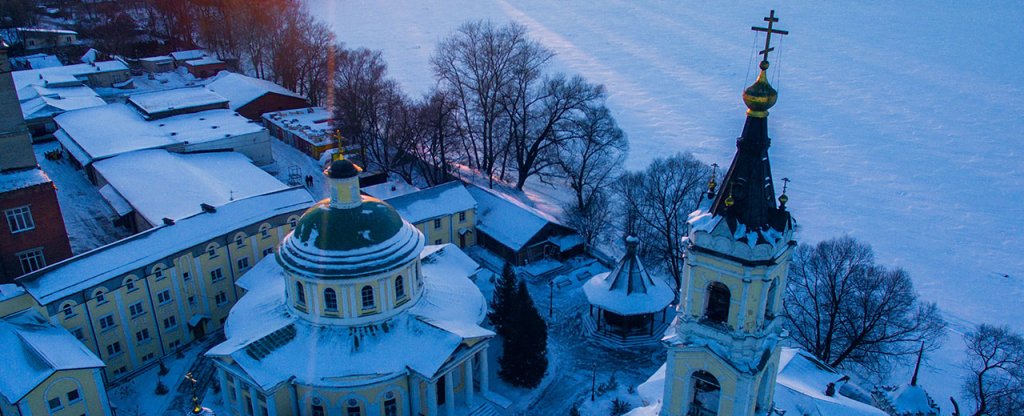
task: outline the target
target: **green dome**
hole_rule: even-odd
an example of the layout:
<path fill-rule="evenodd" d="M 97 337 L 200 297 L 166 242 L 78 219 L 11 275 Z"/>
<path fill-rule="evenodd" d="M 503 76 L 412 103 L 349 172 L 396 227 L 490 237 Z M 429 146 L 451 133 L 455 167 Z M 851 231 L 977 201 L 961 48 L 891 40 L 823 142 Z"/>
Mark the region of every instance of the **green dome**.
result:
<path fill-rule="evenodd" d="M 334 251 L 349 251 L 372 246 L 382 243 L 395 235 L 402 228 L 403 220 L 390 205 L 370 197 L 363 197 L 362 205 L 351 208 L 337 208 L 331 207 L 328 200 L 321 201 L 306 211 L 298 222 L 293 238 L 296 238 L 321 250 Z"/>
<path fill-rule="evenodd" d="M 340 179 L 350 178 L 358 176 L 362 169 L 347 159 L 340 159 L 332 162 L 328 169 L 324 172 L 329 178 Z"/>
<path fill-rule="evenodd" d="M 323 200 L 307 210 L 299 220 L 297 226 L 281 243 L 277 258 L 284 268 L 293 272 L 313 277 L 326 278 L 344 278 L 365 276 L 400 267 L 417 258 L 424 245 L 424 237 L 416 228 L 407 222 L 388 204 L 372 197 L 361 196 L 361 204 L 350 208 L 331 207 L 330 200 Z"/>

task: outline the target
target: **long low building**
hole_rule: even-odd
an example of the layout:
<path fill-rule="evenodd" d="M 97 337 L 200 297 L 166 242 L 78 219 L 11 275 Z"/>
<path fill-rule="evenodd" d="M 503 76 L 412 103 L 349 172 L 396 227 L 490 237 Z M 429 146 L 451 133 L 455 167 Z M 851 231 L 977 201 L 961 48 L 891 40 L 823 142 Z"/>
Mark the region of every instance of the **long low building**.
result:
<path fill-rule="evenodd" d="M 209 207 L 199 214 L 157 227 L 55 264 L 22 277 L 18 281 L 31 299 L 51 322 L 68 330 L 106 364 L 105 375 L 108 381 L 123 379 L 153 363 L 156 359 L 179 350 L 191 342 L 221 329 L 231 307 L 239 296 L 235 281 L 262 259 L 272 254 L 279 241 L 296 226 L 299 216 L 314 203 L 307 191 L 301 188 L 290 188 Z"/>
<path fill-rule="evenodd" d="M 220 150 L 232 150 L 246 155 L 258 165 L 263 166 L 273 162 L 269 136 L 266 129 L 228 109 L 216 109 L 172 116 L 155 120 L 147 120 L 145 115 L 130 105 L 119 103 L 73 111 L 59 115 L 55 119 L 60 129 L 54 135 L 79 165 L 86 167 L 96 161 L 137 150 L 161 148 L 180 153 L 187 153 Z"/>
<path fill-rule="evenodd" d="M 583 252 L 583 241 L 579 234 L 572 229 L 560 223 L 553 217 L 526 205 L 507 195 L 471 184 L 467 189 L 477 202 L 478 218 L 477 224 L 478 244 L 499 255 L 507 261 L 515 265 L 524 265 L 547 258 L 562 260 Z"/>
<path fill-rule="evenodd" d="M 202 212 L 201 205 L 219 206 L 234 200 L 286 189 L 287 185 L 253 164 L 249 158 L 242 154 L 234 152 L 214 152 L 190 154 L 172 153 L 162 149 L 154 149 L 131 152 L 96 162 L 93 166 L 101 196 L 106 200 L 120 217 L 115 223 L 125 226 L 135 232 L 151 228 L 168 220 L 175 221 Z"/>

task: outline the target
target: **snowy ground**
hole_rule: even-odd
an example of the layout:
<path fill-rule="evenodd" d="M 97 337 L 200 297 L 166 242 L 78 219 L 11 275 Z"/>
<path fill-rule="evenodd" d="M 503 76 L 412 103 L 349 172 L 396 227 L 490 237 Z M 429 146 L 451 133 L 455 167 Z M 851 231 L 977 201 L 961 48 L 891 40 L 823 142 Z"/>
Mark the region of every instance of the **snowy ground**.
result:
<path fill-rule="evenodd" d="M 771 115 L 775 176 L 791 178 L 789 205 L 801 224 L 800 240 L 808 243 L 848 233 L 873 244 L 881 263 L 907 268 L 924 298 L 940 303 L 953 325 L 948 346 L 935 355 L 922 380 L 942 404 L 959 389 L 950 379 L 959 377 L 960 333 L 977 322 L 993 322 L 1024 330 L 1019 299 L 1024 293 L 1024 258 L 1015 253 L 1024 243 L 1024 172 L 1021 161 L 1024 95 L 1016 73 L 1024 58 L 1019 42 L 1024 36 L 1024 5 L 1010 1 L 937 4 L 921 0 L 850 5 L 843 3 L 704 2 L 693 4 L 607 0 L 588 2 L 505 1 L 499 0 L 430 2 L 346 0 L 306 0 L 314 14 L 328 21 L 347 45 L 382 49 L 393 74 L 414 97 L 434 84 L 428 60 L 436 41 L 469 19 L 515 20 L 527 26 L 532 36 L 557 53 L 554 66 L 608 86 L 610 106 L 632 143 L 628 167 L 636 170 L 668 150 L 691 151 L 706 162 L 729 163 L 744 117 L 739 92 L 754 79 L 750 64 L 755 36 L 749 29 L 773 6 L 791 35 L 779 41 L 771 74 L 781 96 Z"/>
<path fill-rule="evenodd" d="M 33 146 L 37 161 L 56 186 L 58 200 L 70 241 L 72 252 L 76 255 L 128 236 L 131 232 L 125 228 L 114 226 L 112 220 L 117 215 L 102 198 L 97 190 L 86 177 L 84 171 L 75 169 L 65 154 L 63 159 L 56 161 L 46 160 L 44 153 L 59 148 L 59 143 L 53 141 Z"/>
<path fill-rule="evenodd" d="M 112 406 L 116 407 L 118 415 L 135 416 L 156 416 L 164 414 L 168 409 L 178 394 L 176 389 L 183 379 L 190 366 L 202 352 L 209 348 L 209 343 L 198 343 L 190 346 L 184 350 L 180 359 L 175 353 L 162 359 L 169 371 L 164 375 L 159 375 L 159 366 L 154 366 L 133 377 L 130 381 L 109 389 L 108 393 Z M 168 394 L 158 395 L 155 392 L 158 381 L 167 386 L 169 390 Z M 213 400 L 217 396 L 211 392 L 207 394 L 208 400 Z M 187 408 L 180 409 L 176 414 L 183 414 Z"/>

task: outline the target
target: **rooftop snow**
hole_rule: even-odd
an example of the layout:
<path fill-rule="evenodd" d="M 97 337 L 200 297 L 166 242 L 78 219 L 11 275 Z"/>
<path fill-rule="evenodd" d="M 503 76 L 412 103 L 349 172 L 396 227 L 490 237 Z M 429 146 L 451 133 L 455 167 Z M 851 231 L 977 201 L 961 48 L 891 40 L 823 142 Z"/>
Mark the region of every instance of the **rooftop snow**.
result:
<path fill-rule="evenodd" d="M 148 57 L 138 59 L 141 61 L 156 63 L 170 63 L 174 60 L 169 56 L 154 56 Z"/>
<path fill-rule="evenodd" d="M 104 367 L 104 363 L 98 358 L 64 328 L 55 326 L 46 321 L 43 316 L 33 309 L 28 309 L 0 319 L 0 344 L 5 347 L 4 365 L 0 366 L 0 392 L 9 403 L 16 403 L 38 386 L 56 371 Z"/>
<path fill-rule="evenodd" d="M 12 283 L 6 284 L 0 284 L 0 301 L 8 300 L 26 293 L 24 289 L 16 284 Z"/>
<path fill-rule="evenodd" d="M 230 101 L 230 108 L 236 110 L 266 94 L 273 93 L 303 99 L 304 97 L 276 84 L 272 82 L 225 71 L 220 73 L 211 83 L 207 85 L 208 89 L 225 97 Z"/>
<path fill-rule="evenodd" d="M 12 191 L 52 182 L 42 169 L 37 167 L 27 169 L 4 172 L 0 172 L 0 194 Z"/>
<path fill-rule="evenodd" d="M 199 59 L 206 56 L 206 52 L 202 50 L 186 50 L 184 51 L 180 51 L 170 52 L 170 57 L 177 61 L 185 61 L 190 60 Z"/>
<path fill-rule="evenodd" d="M 152 115 L 175 110 L 221 104 L 227 104 L 228 100 L 224 97 L 202 87 L 198 86 L 134 94 L 129 97 L 129 101 L 147 114 Z"/>
<path fill-rule="evenodd" d="M 416 223 L 433 218 L 449 215 L 473 209 L 477 206 L 477 202 L 462 183 L 453 181 L 419 191 L 390 198 L 386 201 L 398 211 L 403 218 L 412 223 Z"/>
<path fill-rule="evenodd" d="M 288 110 L 263 114 L 264 121 L 291 133 L 305 141 L 318 146 L 331 143 L 334 139 L 331 129 L 331 123 L 332 114 L 327 110 L 321 107 L 312 107 L 304 109 Z"/>
<path fill-rule="evenodd" d="M 556 219 L 546 214 L 528 206 L 513 198 L 495 191 L 482 188 L 471 184 L 467 189 L 477 203 L 477 229 L 486 233 L 503 244 L 517 251 L 521 249 L 538 233 L 549 223 L 558 223 Z"/>
<path fill-rule="evenodd" d="M 841 416 L 859 416 L 870 415 L 885 416 L 886 413 L 870 405 L 856 401 L 839 393 L 843 375 L 830 368 L 803 350 L 782 347 L 775 397 L 776 408 L 797 414 Z M 829 383 L 836 383 L 836 392 L 834 396 L 825 395 L 826 388 Z"/>
<path fill-rule="evenodd" d="M 54 118 L 65 134 L 56 134 L 57 139 L 84 165 L 97 160 L 137 150 L 168 147 L 180 143 L 198 143 L 218 140 L 227 137 L 259 132 L 265 129 L 228 109 L 216 109 L 174 116 L 152 121 L 145 120 L 142 115 L 128 104 L 119 103 L 67 112 Z"/>
<path fill-rule="evenodd" d="M 673 290 L 663 281 L 655 281 L 655 284 L 647 287 L 647 291 L 643 293 L 637 292 L 629 293 L 623 288 L 612 289 L 612 280 L 608 277 L 614 275 L 621 268 L 621 264 L 612 272 L 603 273 L 593 276 L 583 287 L 588 302 L 601 308 L 622 315 L 637 315 L 662 311 L 671 303 L 674 298 Z"/>
<path fill-rule="evenodd" d="M 28 85 L 18 90 L 18 94 L 22 113 L 25 120 L 46 119 L 63 112 L 105 105 L 106 103 L 97 93 L 87 86 L 78 84 L 61 87 L 48 87 L 41 85 Z"/>
<path fill-rule="evenodd" d="M 312 198 L 305 189 L 297 187 L 237 200 L 221 206 L 213 213 L 201 213 L 178 221 L 173 225 L 159 225 L 154 228 L 52 265 L 17 279 L 35 299 L 44 305 L 88 289 L 107 280 L 149 265 L 164 258 L 240 228 L 261 222 L 278 215 L 301 212 L 313 204 Z"/>
<path fill-rule="evenodd" d="M 405 373 L 411 370 L 429 377 L 435 374 L 466 338 L 489 337 L 494 333 L 478 326 L 485 313 L 486 303 L 478 288 L 461 272 L 460 262 L 449 264 L 458 256 L 450 250 L 459 250 L 452 246 L 431 250 L 433 261 L 423 264 L 424 291 L 415 306 L 383 323 L 356 326 L 311 324 L 292 315 L 285 306 L 284 271 L 272 257 L 265 258 L 238 282 L 247 292 L 231 310 L 225 331 L 227 340 L 211 349 L 207 354 L 211 356 L 229 356 L 255 381 L 264 389 L 275 386 L 294 377 L 298 383 L 318 385 L 343 385 L 348 377 L 374 377 Z M 261 341 L 270 337 L 280 344 L 268 349 Z M 300 356 L 303 364 L 296 365 Z"/>
<path fill-rule="evenodd" d="M 10 58 L 11 64 L 18 68 L 29 69 L 39 69 L 64 66 L 55 55 L 41 54 L 30 55 Z"/>
<path fill-rule="evenodd" d="M 211 57 L 203 57 L 201 58 L 188 60 L 185 64 L 192 67 L 206 65 L 223 64 L 224 62 L 218 59 Z"/>
<path fill-rule="evenodd" d="M 370 196 L 383 200 L 387 200 L 419 191 L 420 189 L 412 185 L 407 183 L 403 180 L 395 180 L 379 184 L 360 188 L 361 192 Z"/>
<path fill-rule="evenodd" d="M 251 163 L 250 159 L 242 154 L 234 152 L 220 152 L 189 154 L 177 154 L 160 149 L 131 152 L 96 162 L 93 167 L 137 212 L 151 224 L 159 224 L 164 217 L 176 220 L 201 212 L 200 203 L 216 206 L 225 204 L 231 201 L 268 193 L 289 188 L 285 184 Z"/>
<path fill-rule="evenodd" d="M 123 62 L 114 60 L 112 61 L 102 61 L 91 64 L 79 64 L 55 67 L 41 68 L 12 72 L 12 76 L 17 90 L 29 85 L 45 85 L 46 80 L 62 79 L 83 77 L 89 74 L 98 73 L 120 71 L 128 71 L 129 69 Z"/>

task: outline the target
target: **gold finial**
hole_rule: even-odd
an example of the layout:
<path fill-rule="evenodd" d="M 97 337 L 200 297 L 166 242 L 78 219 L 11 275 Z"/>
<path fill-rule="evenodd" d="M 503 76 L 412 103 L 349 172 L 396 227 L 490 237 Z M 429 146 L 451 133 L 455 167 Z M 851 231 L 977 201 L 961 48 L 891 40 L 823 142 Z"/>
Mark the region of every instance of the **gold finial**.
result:
<path fill-rule="evenodd" d="M 337 152 L 333 155 L 333 160 L 340 160 L 345 158 L 343 147 L 343 142 L 342 144 L 343 137 L 340 132 L 340 129 L 336 129 L 333 136 L 337 142 Z"/>
<path fill-rule="evenodd" d="M 734 204 L 734 200 L 732 195 L 731 192 L 730 193 L 727 197 L 724 202 L 726 207 L 730 207 Z"/>
<path fill-rule="evenodd" d="M 192 386 L 191 391 L 191 395 L 192 407 L 191 412 L 194 414 L 200 414 L 203 410 L 197 392 L 197 387 L 198 381 L 193 376 L 191 372 L 188 372 L 184 377 L 185 380 L 191 383 Z"/>
<path fill-rule="evenodd" d="M 786 193 L 787 188 L 788 184 L 791 180 L 787 177 L 781 179 L 784 183 L 784 187 L 782 193 L 778 199 L 780 203 L 780 209 L 785 209 L 785 206 L 789 199 Z"/>
<path fill-rule="evenodd" d="M 714 198 L 715 194 L 715 190 L 717 186 L 716 178 L 717 174 L 717 167 L 720 166 L 716 163 L 711 164 L 713 171 L 708 183 L 708 190 L 707 195 L 708 199 Z"/>
<path fill-rule="evenodd" d="M 771 38 L 772 34 L 788 35 L 788 31 L 773 28 L 773 24 L 780 20 L 775 17 L 774 10 L 771 10 L 769 16 L 763 19 L 768 23 L 767 27 L 752 27 L 751 30 L 758 32 L 766 32 L 765 47 L 757 53 L 764 56 L 759 64 L 760 72 L 755 82 L 744 90 L 743 97 L 744 102 L 748 109 L 748 115 L 754 117 L 763 118 L 768 115 L 767 110 L 773 106 L 777 99 L 777 92 L 769 83 L 767 79 L 766 71 L 769 67 L 768 54 L 774 50 L 771 46 Z"/>

